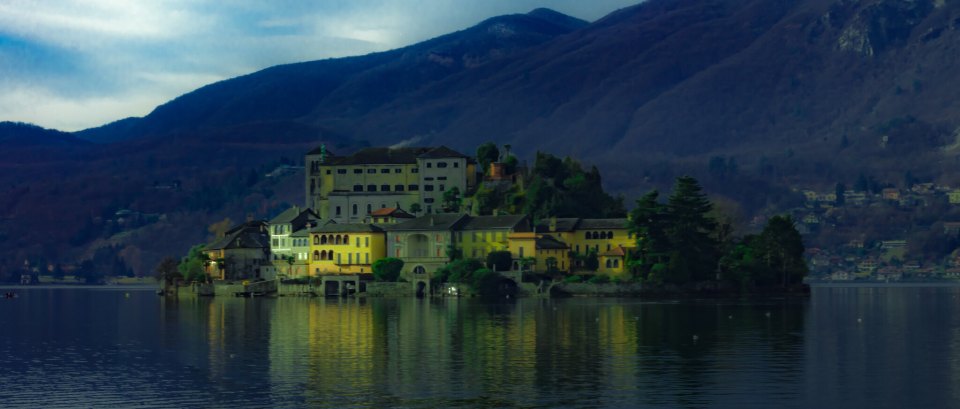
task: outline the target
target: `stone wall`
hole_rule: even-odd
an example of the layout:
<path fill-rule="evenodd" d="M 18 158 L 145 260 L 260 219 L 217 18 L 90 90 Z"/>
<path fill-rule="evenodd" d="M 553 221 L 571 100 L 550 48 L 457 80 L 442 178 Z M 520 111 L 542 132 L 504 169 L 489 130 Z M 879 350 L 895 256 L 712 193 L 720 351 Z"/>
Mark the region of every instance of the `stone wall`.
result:
<path fill-rule="evenodd" d="M 621 296 L 635 296 L 640 294 L 642 290 L 642 285 L 638 283 L 605 283 L 601 284 L 583 283 L 559 283 L 554 286 L 554 290 L 569 294 L 575 296 L 608 296 L 612 297 Z"/>
<path fill-rule="evenodd" d="M 368 282 L 366 285 L 366 292 L 360 294 L 372 297 L 409 297 L 415 295 L 413 285 L 408 282 Z"/>

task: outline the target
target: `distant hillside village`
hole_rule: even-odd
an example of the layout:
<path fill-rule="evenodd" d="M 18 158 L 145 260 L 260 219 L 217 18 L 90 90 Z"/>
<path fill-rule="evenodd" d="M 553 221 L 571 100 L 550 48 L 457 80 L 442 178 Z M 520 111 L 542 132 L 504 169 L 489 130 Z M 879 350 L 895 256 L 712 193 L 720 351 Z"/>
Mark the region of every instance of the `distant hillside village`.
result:
<path fill-rule="evenodd" d="M 435 273 L 454 260 L 463 258 L 486 260 L 499 253 L 501 260 L 483 264 L 493 270 L 525 271 L 549 273 L 587 273 L 614 279 L 625 276 L 628 255 L 637 244 L 625 217 L 598 218 L 554 217 L 535 219 L 536 215 L 513 214 L 491 207 L 510 207 L 509 195 L 530 193 L 523 186 L 527 169 L 519 165 L 506 146 L 503 153 L 493 145 L 486 157 L 478 160 L 442 146 L 438 147 L 365 148 L 345 157 L 336 155 L 322 146 L 306 154 L 305 207 L 292 207 L 268 221 L 250 220 L 231 229 L 216 240 L 192 251 L 203 255 L 205 273 L 216 280 L 299 279 L 335 276 L 352 278 L 356 283 L 371 279 L 378 260 L 402 259 L 398 278 L 428 288 Z M 490 205 L 492 196 L 498 196 L 497 205 Z"/>
<path fill-rule="evenodd" d="M 818 279 L 836 281 L 867 280 L 892 281 L 915 279 L 960 279 L 960 223 L 957 209 L 960 204 L 960 189 L 928 182 L 918 183 L 908 176 L 902 187 L 883 186 L 862 176 L 850 190 L 842 184 L 827 192 L 803 189 L 804 205 L 789 212 L 797 222 L 798 231 L 816 245 L 806 250 L 812 274 Z"/>

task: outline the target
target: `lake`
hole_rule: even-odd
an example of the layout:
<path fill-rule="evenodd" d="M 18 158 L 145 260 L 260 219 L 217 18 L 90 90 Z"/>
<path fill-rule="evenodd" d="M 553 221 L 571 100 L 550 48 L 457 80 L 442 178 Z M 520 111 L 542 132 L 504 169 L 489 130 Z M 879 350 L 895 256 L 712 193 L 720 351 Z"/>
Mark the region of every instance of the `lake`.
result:
<path fill-rule="evenodd" d="M 960 288 L 814 288 L 810 297 L 790 298 L 657 300 L 625 299 L 522 299 L 496 303 L 459 299 L 188 298 L 160 298 L 150 289 L 113 287 L 18 288 L 19 299 L 0 299 L 0 406 L 5 407 L 514 407 L 675 407 L 960 408 Z"/>

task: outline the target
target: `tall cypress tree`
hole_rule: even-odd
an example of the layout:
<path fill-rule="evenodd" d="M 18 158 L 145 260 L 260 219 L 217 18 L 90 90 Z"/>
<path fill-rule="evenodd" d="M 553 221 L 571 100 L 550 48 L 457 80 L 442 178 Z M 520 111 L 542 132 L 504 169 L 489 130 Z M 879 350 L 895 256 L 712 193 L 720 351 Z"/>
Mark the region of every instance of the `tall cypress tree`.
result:
<path fill-rule="evenodd" d="M 682 176 L 677 179 L 672 193 L 668 200 L 667 208 L 671 223 L 666 232 L 672 250 L 668 281 L 682 284 L 691 280 L 709 280 L 715 278 L 718 256 L 717 242 L 714 236 L 718 224 L 708 214 L 712 209 L 712 204 L 703 192 L 697 180 L 689 176 Z"/>

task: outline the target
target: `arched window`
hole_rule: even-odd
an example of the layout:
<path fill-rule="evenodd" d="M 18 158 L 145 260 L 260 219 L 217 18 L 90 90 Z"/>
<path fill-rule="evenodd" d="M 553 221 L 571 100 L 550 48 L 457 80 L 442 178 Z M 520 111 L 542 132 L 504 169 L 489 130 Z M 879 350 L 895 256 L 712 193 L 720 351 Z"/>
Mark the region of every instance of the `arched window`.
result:
<path fill-rule="evenodd" d="M 320 244 L 320 240 L 319 236 L 314 236 L 314 243 L 315 245 L 319 245 Z"/>
<path fill-rule="evenodd" d="M 609 259 L 607 259 L 605 264 L 607 269 L 612 267 L 612 261 Z"/>
<path fill-rule="evenodd" d="M 334 244 L 339 245 L 341 244 L 341 241 L 342 239 L 340 235 L 336 235 L 338 236 L 335 236 L 335 240 Z"/>
<path fill-rule="evenodd" d="M 585 232 L 585 239 L 591 239 L 591 235 L 590 232 Z"/>
<path fill-rule="evenodd" d="M 352 209 L 352 213 L 353 215 L 357 215 L 358 211 L 358 206 L 357 204 L 353 204 Z"/>
<path fill-rule="evenodd" d="M 606 239 L 607 237 L 606 232 L 600 232 L 600 239 Z"/>
<path fill-rule="evenodd" d="M 613 262 L 613 266 L 614 268 L 618 268 L 619 266 L 619 259 L 614 259 Z"/>
<path fill-rule="evenodd" d="M 607 238 L 610 239 L 614 238 L 614 235 L 612 231 L 608 231 L 607 234 Z"/>
<path fill-rule="evenodd" d="M 348 245 L 349 245 L 349 237 L 348 235 L 344 235 L 343 238 L 343 244 Z"/>
<path fill-rule="evenodd" d="M 326 235 L 325 235 L 321 237 L 319 245 L 320 244 L 327 244 L 328 240 Z"/>
<path fill-rule="evenodd" d="M 335 253 L 332 249 L 328 254 L 328 260 L 334 260 L 334 257 Z"/>
<path fill-rule="evenodd" d="M 320 252 L 318 251 L 314 251 L 313 254 L 313 260 L 315 261 L 319 261 L 320 259 Z"/>
<path fill-rule="evenodd" d="M 320 260 L 327 260 L 327 252 L 324 250 L 320 252 Z"/>
<path fill-rule="evenodd" d="M 595 239 L 599 239 L 600 237 L 599 233 L 597 232 L 593 232 L 592 234 L 592 238 Z"/>

